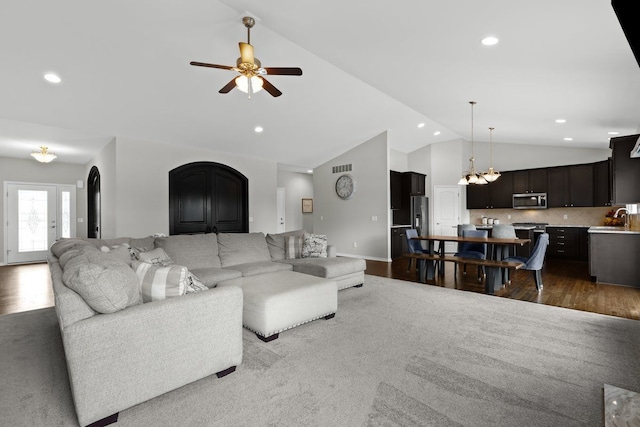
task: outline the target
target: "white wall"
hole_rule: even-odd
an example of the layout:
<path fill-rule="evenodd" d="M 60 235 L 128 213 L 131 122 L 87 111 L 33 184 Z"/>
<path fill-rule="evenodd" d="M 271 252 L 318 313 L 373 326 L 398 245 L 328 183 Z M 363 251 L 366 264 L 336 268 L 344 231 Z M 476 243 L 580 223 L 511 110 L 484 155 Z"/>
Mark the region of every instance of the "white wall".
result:
<path fill-rule="evenodd" d="M 116 157 L 117 143 L 115 138 L 101 150 L 93 160 L 86 164 L 84 176 L 85 187 L 84 191 L 85 195 L 85 202 L 83 207 L 85 214 L 85 222 L 80 224 L 84 230 L 85 236 L 87 235 L 88 222 L 86 217 L 87 207 L 86 197 L 87 189 L 86 185 L 88 176 L 92 167 L 96 166 L 100 174 L 100 198 L 101 218 L 100 225 L 102 238 L 113 238 L 118 237 L 116 226 L 117 208 L 117 172 Z"/>
<path fill-rule="evenodd" d="M 32 159 L 24 159 L 6 158 L 0 157 L 0 185 L 4 189 L 4 182 L 8 181 L 21 182 L 32 182 L 39 183 L 76 185 L 78 180 L 82 180 L 86 181 L 84 174 L 84 166 L 80 165 L 70 164 L 54 161 L 48 164 L 40 163 Z M 5 211 L 6 193 L 0 197 L 0 215 L 3 215 L 2 227 L 0 227 L 0 264 L 6 263 L 5 231 L 7 218 L 4 217 Z M 86 192 L 81 189 L 77 189 L 76 194 L 76 215 L 80 218 L 85 218 L 83 209 L 86 204 Z M 79 227 L 83 224 L 77 224 L 77 236 L 86 236 L 86 227 Z"/>
<path fill-rule="evenodd" d="M 313 175 L 309 174 L 285 171 L 278 171 L 277 186 L 285 189 L 285 230 L 288 231 L 304 229 L 309 232 L 314 232 L 313 213 L 302 213 L 302 205 L 301 207 L 302 198 L 309 198 L 313 199 L 314 194 L 313 187 Z"/>
<path fill-rule="evenodd" d="M 410 171 L 409 166 L 409 155 L 406 153 L 391 149 L 389 149 L 389 166 L 390 170 L 401 172 L 405 172 Z"/>
<path fill-rule="evenodd" d="M 194 149 L 185 147 L 118 137 L 116 143 L 116 235 L 138 237 L 158 233 L 169 233 L 168 192 L 169 182 L 168 177 L 169 171 L 184 164 L 201 161 L 209 161 L 224 164 L 237 170 L 248 178 L 249 192 L 249 216 L 254 220 L 249 223 L 250 232 L 259 231 L 266 233 L 275 233 L 277 222 L 276 192 L 277 184 L 277 163 L 273 161 L 238 156 L 205 150 Z"/>
<path fill-rule="evenodd" d="M 314 169 L 314 232 L 327 235 L 329 244 L 335 245 L 340 254 L 372 259 L 385 260 L 390 259 L 389 246 L 390 231 L 388 227 L 390 210 L 389 191 L 389 171 L 387 134 L 384 132 L 347 152 Z M 356 194 L 349 200 L 342 200 L 335 194 L 335 182 L 341 173 L 332 174 L 332 167 L 351 163 L 354 169 L 348 173 L 355 178 L 357 185 Z M 372 216 L 377 216 L 377 221 L 372 221 Z M 353 242 L 357 242 L 357 248 L 353 247 Z"/>

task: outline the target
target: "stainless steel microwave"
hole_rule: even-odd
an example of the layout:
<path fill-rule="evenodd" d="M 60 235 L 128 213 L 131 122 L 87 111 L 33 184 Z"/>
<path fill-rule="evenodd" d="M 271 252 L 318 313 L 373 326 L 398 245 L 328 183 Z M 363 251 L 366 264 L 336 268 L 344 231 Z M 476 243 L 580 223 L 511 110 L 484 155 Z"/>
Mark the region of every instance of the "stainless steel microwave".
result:
<path fill-rule="evenodd" d="M 547 209 L 547 193 L 525 193 L 523 194 L 513 194 L 513 209 Z"/>

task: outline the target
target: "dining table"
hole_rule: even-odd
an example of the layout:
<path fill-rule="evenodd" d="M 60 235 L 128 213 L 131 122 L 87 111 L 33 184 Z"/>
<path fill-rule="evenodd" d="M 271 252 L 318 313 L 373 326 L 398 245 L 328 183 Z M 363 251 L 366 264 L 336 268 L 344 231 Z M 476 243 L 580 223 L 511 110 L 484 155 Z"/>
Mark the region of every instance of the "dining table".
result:
<path fill-rule="evenodd" d="M 508 253 L 507 249 L 513 246 L 524 245 L 532 241 L 526 238 L 515 238 L 469 237 L 453 235 L 424 235 L 411 238 L 413 239 L 427 242 L 428 253 L 432 255 L 436 254 L 444 256 L 445 243 L 450 242 L 459 243 L 463 242 L 474 243 L 487 244 L 487 255 L 488 259 L 502 260 L 503 256 Z M 504 268 L 486 267 L 485 289 L 487 293 L 492 294 L 497 290 L 501 288 L 504 282 L 502 279 L 507 277 L 507 273 Z M 438 268 L 440 276 L 444 274 L 444 261 L 421 260 L 418 264 L 418 272 L 419 280 L 424 283 L 428 280 L 435 280 L 436 267 Z M 435 242 L 439 242 L 438 249 L 436 253 L 435 246 Z"/>

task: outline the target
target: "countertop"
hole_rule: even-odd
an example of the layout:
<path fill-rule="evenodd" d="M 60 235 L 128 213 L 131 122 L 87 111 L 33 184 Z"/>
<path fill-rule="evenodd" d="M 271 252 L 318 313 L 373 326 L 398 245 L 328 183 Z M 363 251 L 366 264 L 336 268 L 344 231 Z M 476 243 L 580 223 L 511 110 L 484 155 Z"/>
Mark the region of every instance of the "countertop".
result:
<path fill-rule="evenodd" d="M 411 225 L 409 224 L 407 225 L 392 225 L 391 228 L 411 228 Z"/>
<path fill-rule="evenodd" d="M 619 226 L 593 226 L 588 229 L 588 233 L 619 234 L 636 234 L 640 235 L 640 230 L 634 230 Z"/>
<path fill-rule="evenodd" d="M 516 230 L 534 230 L 536 226 L 530 225 L 528 226 L 514 226 L 515 231 Z M 483 224 L 481 225 L 476 225 L 476 229 L 485 230 L 489 230 L 493 228 L 493 225 Z M 508 225 L 512 225 L 510 224 L 505 224 Z M 501 225 L 503 224 L 498 224 Z"/>

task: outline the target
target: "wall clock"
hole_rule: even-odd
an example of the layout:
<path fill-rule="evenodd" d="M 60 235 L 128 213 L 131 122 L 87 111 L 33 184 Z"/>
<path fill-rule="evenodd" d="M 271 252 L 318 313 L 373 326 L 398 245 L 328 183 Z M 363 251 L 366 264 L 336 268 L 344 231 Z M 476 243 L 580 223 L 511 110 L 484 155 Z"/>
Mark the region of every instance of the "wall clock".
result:
<path fill-rule="evenodd" d="M 356 188 L 356 183 L 354 179 L 351 175 L 345 174 L 339 177 L 336 182 L 335 186 L 335 190 L 337 195 L 344 200 L 350 199 L 354 195 Z"/>

